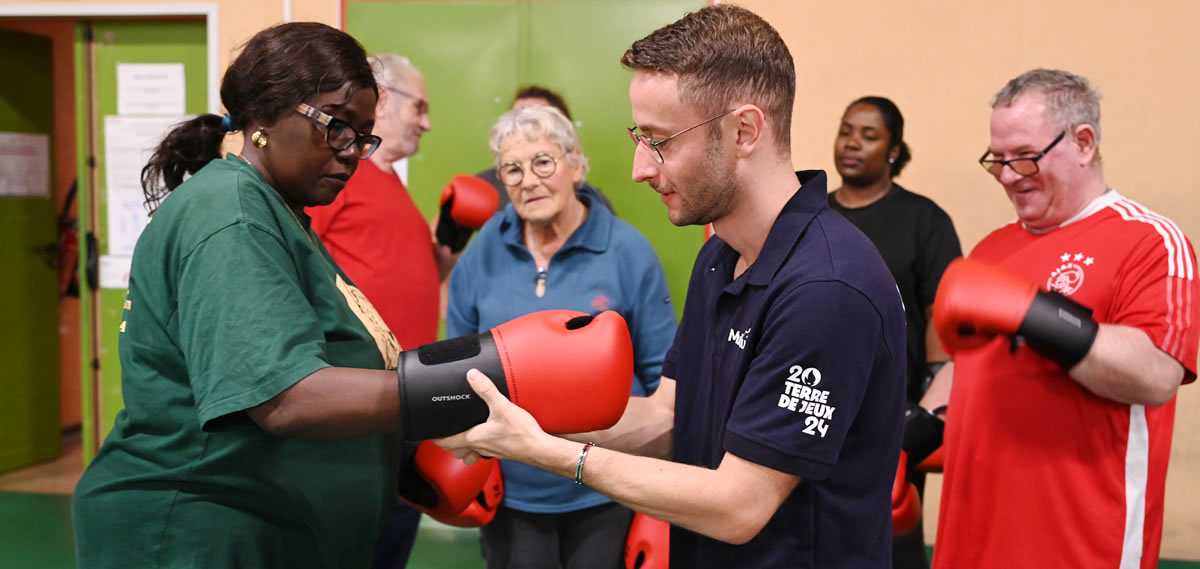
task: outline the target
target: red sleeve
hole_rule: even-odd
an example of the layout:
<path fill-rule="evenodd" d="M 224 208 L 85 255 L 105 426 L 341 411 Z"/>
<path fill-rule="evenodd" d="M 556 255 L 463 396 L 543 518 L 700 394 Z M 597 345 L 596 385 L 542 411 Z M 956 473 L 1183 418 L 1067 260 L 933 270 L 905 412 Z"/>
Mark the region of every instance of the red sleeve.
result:
<path fill-rule="evenodd" d="M 1200 285 L 1197 281 L 1195 252 L 1190 242 L 1175 225 L 1164 219 L 1159 231 L 1147 235 L 1132 253 L 1130 260 L 1119 279 L 1112 308 L 1111 322 L 1134 327 L 1143 330 L 1155 345 L 1178 360 L 1185 369 L 1184 383 L 1190 383 L 1196 379 L 1197 350 L 1200 343 L 1200 308 L 1197 299 Z"/>

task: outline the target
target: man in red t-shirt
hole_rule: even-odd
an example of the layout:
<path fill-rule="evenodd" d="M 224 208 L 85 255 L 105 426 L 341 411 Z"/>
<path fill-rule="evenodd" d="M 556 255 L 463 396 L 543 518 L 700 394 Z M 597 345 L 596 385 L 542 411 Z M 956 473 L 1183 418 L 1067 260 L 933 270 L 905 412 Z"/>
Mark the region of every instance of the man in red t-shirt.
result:
<path fill-rule="evenodd" d="M 374 132 L 383 142 L 370 159 L 364 161 L 331 205 L 307 209 L 313 228 L 341 268 L 372 303 L 404 350 L 437 341 L 441 284 L 458 258 L 448 247 L 435 243 L 430 227 L 393 168 L 393 163 L 416 153 L 421 136 L 431 128 L 426 88 L 420 71 L 406 58 L 388 53 L 369 58 L 377 76 L 379 92 Z M 405 567 L 421 519 L 418 511 L 398 502 L 396 510 L 386 523 L 377 541 L 374 569 L 389 569 Z"/>
<path fill-rule="evenodd" d="M 933 566 L 937 568 L 1082 567 L 1154 568 L 1157 564 L 1162 532 L 1164 491 L 1178 387 L 1195 379 L 1199 321 L 1195 251 L 1178 226 L 1105 185 L 1100 164 L 1099 92 L 1085 79 L 1067 72 L 1037 69 L 1013 79 L 992 99 L 991 142 L 980 163 L 1002 184 L 1019 220 L 990 233 L 965 259 L 950 265 L 939 288 L 933 319 L 954 360 L 939 373 L 921 405 L 927 410 L 946 404 L 944 480 Z M 933 417 L 926 410 L 919 419 L 927 424 Z M 906 422 L 906 449 L 913 422 Z"/>
<path fill-rule="evenodd" d="M 369 299 L 405 350 L 436 341 L 438 327 L 440 285 L 457 258 L 449 249 L 435 243 L 428 223 L 417 208 L 406 187 L 394 171 L 392 163 L 417 153 L 420 137 L 431 128 L 425 84 L 420 72 L 407 58 L 384 53 L 370 58 L 380 82 L 374 133 L 382 138 L 382 144 L 369 160 L 364 161 L 331 205 L 306 210 L 312 218 L 313 228 L 341 268 Z"/>

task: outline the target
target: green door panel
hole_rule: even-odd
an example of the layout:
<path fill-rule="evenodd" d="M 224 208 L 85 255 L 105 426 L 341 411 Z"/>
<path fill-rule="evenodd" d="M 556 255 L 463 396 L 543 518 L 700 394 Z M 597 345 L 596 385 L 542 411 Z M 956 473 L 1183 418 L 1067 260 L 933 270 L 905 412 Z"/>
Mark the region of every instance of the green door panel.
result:
<path fill-rule="evenodd" d="M 346 9 L 346 29 L 362 43 L 369 53 L 395 53 L 406 56 L 423 72 L 431 105 L 430 116 L 432 130 L 422 138 L 420 151 L 409 159 L 409 186 L 414 200 L 428 218 L 434 215 L 442 186 L 455 174 L 472 174 L 490 167 L 491 157 L 487 142 L 487 133 L 496 118 L 506 110 L 518 85 L 517 30 L 522 24 L 519 7 L 513 2 L 349 2 Z"/>
<path fill-rule="evenodd" d="M 631 73 L 620 66 L 619 59 L 633 41 L 707 3 L 703 0 L 581 0 L 550 2 L 350 2 L 346 5 L 346 29 L 372 53 L 394 52 L 409 57 L 423 72 L 431 104 L 432 131 L 423 138 L 420 152 L 409 160 L 409 187 L 417 204 L 428 218 L 434 216 L 441 187 L 453 174 L 477 172 L 492 166 L 486 133 L 497 117 L 507 110 L 517 86 L 538 83 L 564 94 L 591 165 L 588 180 L 610 199 L 619 216 L 644 232 L 662 259 L 677 311 L 681 311 L 692 264 L 704 237 L 702 227 L 672 227 L 655 191 L 630 179 L 633 146 L 624 128 L 632 125 L 627 91 Z"/>
<path fill-rule="evenodd" d="M 625 129 L 633 124 L 628 92 L 631 73 L 620 65 L 620 59 L 631 44 L 654 30 L 706 5 L 704 0 L 678 0 L 647 2 L 643 0 L 609 0 L 600 2 L 582 1 L 571 2 L 540 2 L 526 4 L 530 32 L 529 50 L 520 57 L 524 63 L 522 82 L 543 84 L 561 93 L 567 101 L 590 164 L 588 181 L 603 191 L 620 217 L 635 226 L 650 240 L 663 264 L 677 313 L 681 314 L 693 263 L 704 238 L 703 228 L 696 226 L 678 228 L 671 224 L 659 195 L 646 184 L 632 182 L 631 175 L 634 146 Z"/>
<path fill-rule="evenodd" d="M 105 117 L 117 114 L 117 65 L 122 64 L 183 63 L 184 67 L 185 110 L 190 116 L 208 112 L 206 29 L 204 22 L 128 22 L 106 21 L 93 24 L 95 62 L 96 108 L 96 190 L 93 194 L 100 226 L 92 229 L 96 233 L 100 255 L 109 254 L 108 232 L 105 223 L 107 215 L 106 181 L 108 162 L 105 158 Z M 100 432 L 95 440 L 102 440 L 112 427 L 117 413 L 123 408 L 118 350 L 118 341 L 126 290 L 101 288 L 98 295 L 99 313 L 99 353 L 94 355 L 99 361 L 100 379 L 98 388 L 93 392 L 90 381 L 84 381 L 84 402 L 92 401 L 98 419 Z M 88 421 L 85 416 L 85 440 L 93 440 L 86 431 L 96 421 Z"/>
<path fill-rule="evenodd" d="M 0 472 L 56 458 L 61 451 L 60 398 L 59 372 L 57 272 L 36 249 L 56 243 L 57 223 L 54 197 L 49 195 L 43 197 L 0 197 L 0 285 L 4 292 L 0 296 L 0 400 Z M 21 79 L 0 82 L 0 132 L 50 135 L 53 131 L 53 96 L 51 39 L 45 37 L 0 29 L 0 77 Z"/>

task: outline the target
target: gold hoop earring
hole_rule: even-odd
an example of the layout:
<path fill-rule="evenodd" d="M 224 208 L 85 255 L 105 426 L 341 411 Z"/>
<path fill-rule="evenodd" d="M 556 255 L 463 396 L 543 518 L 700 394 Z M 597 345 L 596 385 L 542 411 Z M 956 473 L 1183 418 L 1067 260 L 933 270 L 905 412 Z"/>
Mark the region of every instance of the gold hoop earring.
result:
<path fill-rule="evenodd" d="M 251 134 L 251 140 L 255 147 L 262 149 L 268 145 L 268 139 L 267 134 L 263 132 L 264 131 L 260 129 Z"/>

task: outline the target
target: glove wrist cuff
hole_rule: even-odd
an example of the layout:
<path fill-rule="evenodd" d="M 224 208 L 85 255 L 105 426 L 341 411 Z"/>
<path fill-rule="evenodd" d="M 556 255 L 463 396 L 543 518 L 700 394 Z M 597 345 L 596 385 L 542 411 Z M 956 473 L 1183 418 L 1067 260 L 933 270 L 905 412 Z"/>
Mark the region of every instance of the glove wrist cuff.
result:
<path fill-rule="evenodd" d="M 1039 291 L 1016 333 L 1025 338 L 1026 343 L 1040 354 L 1056 363 L 1063 369 L 1069 371 L 1087 355 L 1098 333 L 1099 325 L 1092 317 L 1092 311 L 1057 292 Z"/>
<path fill-rule="evenodd" d="M 942 446 L 945 426 L 944 421 L 931 412 L 916 404 L 909 403 L 905 415 L 902 449 L 907 453 L 910 468 L 915 468 L 938 449 Z"/>

